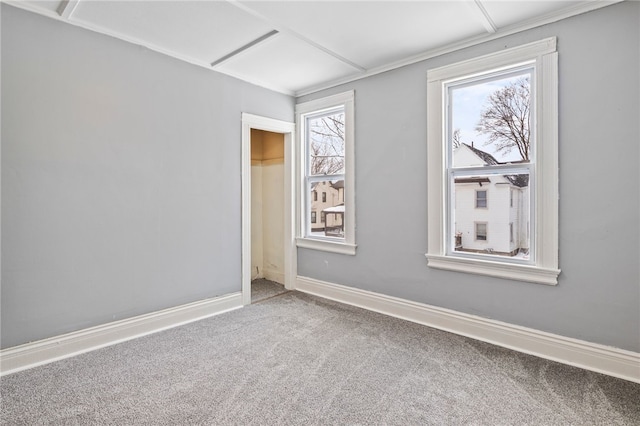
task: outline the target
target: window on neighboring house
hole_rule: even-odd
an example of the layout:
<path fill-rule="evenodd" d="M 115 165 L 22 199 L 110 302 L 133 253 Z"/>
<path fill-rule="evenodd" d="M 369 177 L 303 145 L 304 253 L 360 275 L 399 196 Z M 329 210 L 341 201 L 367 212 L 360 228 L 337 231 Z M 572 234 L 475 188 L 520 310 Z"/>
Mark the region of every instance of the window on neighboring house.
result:
<path fill-rule="evenodd" d="M 486 208 L 487 206 L 487 191 L 485 190 L 476 190 L 476 198 L 475 207 L 478 208 Z"/>
<path fill-rule="evenodd" d="M 431 267 L 556 285 L 558 276 L 557 185 L 557 58 L 555 37 L 428 71 L 428 90 L 427 145 L 429 162 L 428 177 L 428 262 Z M 495 230 L 511 229 L 509 233 L 497 232 L 492 233 L 491 248 L 486 247 L 488 224 Z M 518 202 L 514 204 L 514 192 L 518 193 Z M 466 208 L 474 201 L 476 209 Z"/>
<path fill-rule="evenodd" d="M 312 211 L 311 214 L 311 223 L 316 223 L 317 215 L 316 211 Z"/>
<path fill-rule="evenodd" d="M 479 241 L 487 241 L 487 223 L 475 223 L 475 239 Z"/>
<path fill-rule="evenodd" d="M 335 252 L 345 254 L 355 254 L 354 153 L 354 91 L 344 93 L 296 105 L 296 119 L 301 150 L 299 167 L 302 177 L 299 187 L 298 200 L 300 202 L 297 245 L 301 247 Z M 322 229 L 312 229 L 311 203 L 318 200 L 317 192 L 313 189 L 318 185 L 323 185 L 321 220 L 325 225 Z M 328 224 L 326 213 L 331 213 Z M 339 192 L 343 190 L 342 201 Z"/>

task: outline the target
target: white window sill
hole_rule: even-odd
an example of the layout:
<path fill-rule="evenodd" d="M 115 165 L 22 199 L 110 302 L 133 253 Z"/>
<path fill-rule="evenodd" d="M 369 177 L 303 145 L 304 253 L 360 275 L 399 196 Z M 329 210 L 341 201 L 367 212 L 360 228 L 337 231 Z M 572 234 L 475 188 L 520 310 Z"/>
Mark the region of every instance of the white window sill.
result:
<path fill-rule="evenodd" d="M 482 260 L 452 257 L 453 256 L 432 255 L 426 254 L 428 261 L 428 266 L 433 268 L 495 277 L 507 279 L 551 285 L 557 285 L 558 281 L 559 269 L 552 269 L 529 265 L 515 264 Z"/>
<path fill-rule="evenodd" d="M 325 240 L 306 238 L 297 238 L 296 243 L 297 247 L 317 250 L 349 255 L 355 255 L 357 245 L 349 243 Z"/>

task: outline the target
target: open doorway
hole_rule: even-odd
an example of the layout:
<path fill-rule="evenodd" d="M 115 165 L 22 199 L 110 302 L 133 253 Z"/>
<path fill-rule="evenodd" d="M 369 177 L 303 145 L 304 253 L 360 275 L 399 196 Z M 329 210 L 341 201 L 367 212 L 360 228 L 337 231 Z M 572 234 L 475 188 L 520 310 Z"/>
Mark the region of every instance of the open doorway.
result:
<path fill-rule="evenodd" d="M 251 283 L 252 303 L 277 295 L 285 291 L 284 258 L 284 134 L 251 128 Z"/>
<path fill-rule="evenodd" d="M 251 281 L 266 279 L 277 283 L 287 289 L 293 289 L 296 272 L 296 258 L 293 223 L 294 211 L 293 168 L 293 138 L 294 124 L 244 113 L 242 118 L 242 281 L 243 305 L 251 304 Z M 264 281 L 257 281 L 259 285 L 268 291 L 272 291 Z"/>

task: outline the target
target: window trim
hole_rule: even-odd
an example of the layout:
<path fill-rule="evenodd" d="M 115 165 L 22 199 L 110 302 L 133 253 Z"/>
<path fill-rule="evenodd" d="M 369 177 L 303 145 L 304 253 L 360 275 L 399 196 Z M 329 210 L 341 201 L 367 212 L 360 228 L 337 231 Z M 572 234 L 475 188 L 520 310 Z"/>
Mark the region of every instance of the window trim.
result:
<path fill-rule="evenodd" d="M 295 108 L 296 118 L 296 133 L 298 141 L 299 152 L 296 157 L 297 185 L 297 204 L 296 226 L 297 234 L 296 243 L 298 247 L 350 255 L 355 255 L 356 251 L 355 226 L 356 209 L 355 202 L 355 174 L 354 170 L 355 158 L 355 128 L 354 105 L 355 90 L 354 90 L 298 104 Z M 305 136 L 305 116 L 336 107 L 343 107 L 345 115 L 345 144 L 344 197 L 345 213 L 344 217 L 345 229 L 345 236 L 343 240 L 338 240 L 334 238 L 327 238 L 306 236 L 306 227 L 307 194 L 305 194 L 305 170 L 307 151 Z"/>
<path fill-rule="evenodd" d="M 427 141 L 428 167 L 427 175 L 428 219 L 428 245 L 426 255 L 429 267 L 551 285 L 557 285 L 559 272 L 558 265 L 558 59 L 555 36 L 546 39 L 430 70 L 427 73 Z M 508 69 L 526 61 L 533 61 L 535 68 L 535 101 L 536 160 L 532 169 L 535 179 L 530 196 L 535 199 L 535 230 L 535 260 L 535 264 L 508 263 L 497 258 L 486 259 L 468 258 L 446 253 L 447 203 L 445 155 L 446 124 L 444 83 L 501 69 Z"/>

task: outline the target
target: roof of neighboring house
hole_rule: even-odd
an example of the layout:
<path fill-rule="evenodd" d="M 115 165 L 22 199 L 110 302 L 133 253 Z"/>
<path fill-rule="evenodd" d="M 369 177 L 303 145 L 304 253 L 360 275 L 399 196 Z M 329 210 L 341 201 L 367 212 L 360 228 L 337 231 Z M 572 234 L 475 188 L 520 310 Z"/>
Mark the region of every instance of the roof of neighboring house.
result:
<path fill-rule="evenodd" d="M 330 213 L 343 213 L 345 212 L 345 208 L 344 204 L 343 204 L 336 206 L 327 208 L 322 210 L 323 212 Z"/>
<path fill-rule="evenodd" d="M 337 180 L 339 181 L 332 182 L 331 185 L 334 189 L 337 189 L 344 188 L 344 180 Z"/>
<path fill-rule="evenodd" d="M 461 143 L 466 146 L 479 157 L 484 161 L 486 165 L 494 165 L 503 164 L 498 161 L 490 154 L 465 143 Z"/>
<path fill-rule="evenodd" d="M 494 157 L 490 154 L 484 151 L 478 149 L 465 143 L 462 143 L 481 159 L 481 160 L 485 162 L 485 165 L 495 165 L 515 163 L 521 163 L 521 161 L 500 162 Z M 527 187 L 529 183 L 529 174 L 525 175 L 504 175 L 505 178 L 509 180 L 512 185 L 522 188 L 523 187 Z M 474 179 L 483 179 L 481 178 L 469 178 L 465 180 L 464 178 L 465 182 L 459 182 L 459 179 L 456 179 L 456 183 L 472 183 Z M 485 181 L 476 180 L 476 182 L 480 183 Z"/>
<path fill-rule="evenodd" d="M 491 182 L 489 178 L 485 177 L 470 177 L 468 178 L 457 178 L 455 179 L 455 183 L 479 183 L 481 187 L 483 183 L 489 183 Z"/>
<path fill-rule="evenodd" d="M 528 186 L 529 182 L 529 176 L 528 174 L 526 175 L 505 175 L 504 177 L 508 179 L 513 185 L 521 188 L 526 187 Z"/>
<path fill-rule="evenodd" d="M 339 180 L 337 181 L 330 181 L 330 186 L 335 189 L 345 188 L 344 187 L 344 180 Z M 315 190 L 315 189 L 320 182 L 313 182 L 311 185 L 311 190 Z"/>

